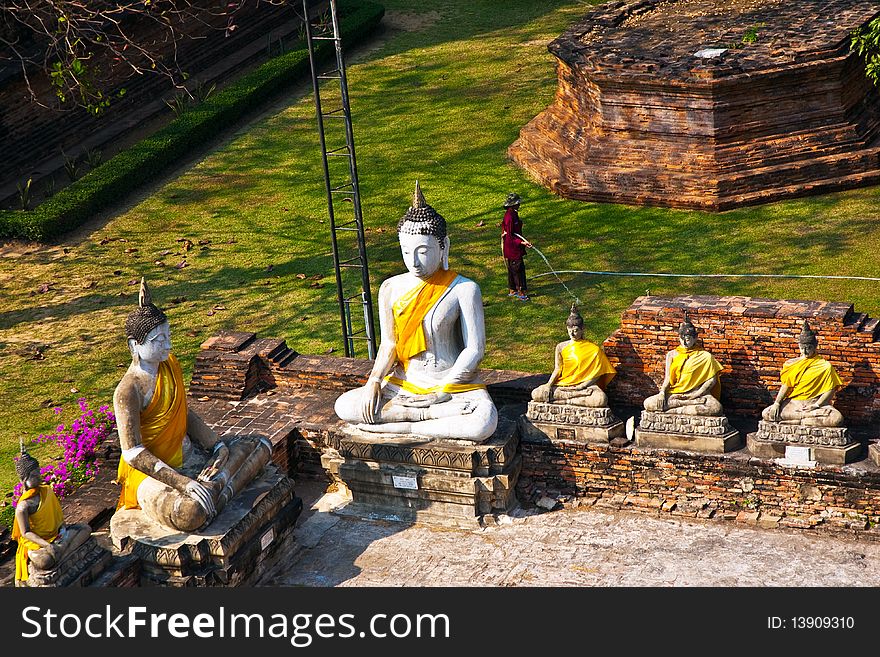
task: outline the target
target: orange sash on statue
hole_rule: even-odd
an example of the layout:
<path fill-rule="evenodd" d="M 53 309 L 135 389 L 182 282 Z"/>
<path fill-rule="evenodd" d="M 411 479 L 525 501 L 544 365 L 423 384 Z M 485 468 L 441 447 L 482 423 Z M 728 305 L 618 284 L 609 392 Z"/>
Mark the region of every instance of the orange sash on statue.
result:
<path fill-rule="evenodd" d="M 457 275 L 456 271 L 439 269 L 428 279 L 404 294 L 393 305 L 394 325 L 396 340 L 396 355 L 405 370 L 409 359 L 428 349 L 423 324 L 425 317 L 446 291 Z"/>
<path fill-rule="evenodd" d="M 182 446 L 187 426 L 187 407 L 182 370 L 175 356 L 169 355 L 168 359 L 160 364 L 154 394 L 147 408 L 140 415 L 140 428 L 142 444 L 147 450 L 173 468 L 180 468 L 183 460 Z M 137 497 L 137 488 L 148 475 L 133 468 L 120 458 L 117 477 L 117 482 L 123 485 L 117 508 L 139 508 Z"/>

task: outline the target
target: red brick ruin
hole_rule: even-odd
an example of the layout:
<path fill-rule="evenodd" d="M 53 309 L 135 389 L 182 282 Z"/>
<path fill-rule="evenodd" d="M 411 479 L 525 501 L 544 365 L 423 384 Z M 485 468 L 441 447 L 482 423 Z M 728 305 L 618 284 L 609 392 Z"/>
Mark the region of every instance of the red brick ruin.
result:
<path fill-rule="evenodd" d="M 641 296 L 623 313 L 620 328 L 605 340 L 604 349 L 619 371 L 609 388 L 612 405 L 640 406 L 645 398 L 656 393 L 663 378 L 665 353 L 678 345 L 677 329 L 686 311 L 698 330 L 702 344 L 724 367 L 722 374 L 722 403 L 727 413 L 758 419 L 762 409 L 770 404 L 779 388 L 779 371 L 785 361 L 798 355 L 797 339 L 804 319 L 818 335 L 820 355 L 833 363 L 845 385 L 836 395 L 834 404 L 843 414 L 850 428 L 877 424 L 880 414 L 880 322 L 854 310 L 852 305 L 841 303 L 710 296 L 653 297 Z"/>
<path fill-rule="evenodd" d="M 850 51 L 850 32 L 880 14 L 876 2 L 861 0 L 805 0 L 798 2 L 735 0 L 642 0 L 604 3 L 548 45 L 557 60 L 558 87 L 554 103 L 522 129 L 520 137 L 509 149 L 509 157 L 561 196 L 582 200 L 720 210 L 779 199 L 880 183 L 880 97 L 865 75 L 864 62 Z"/>

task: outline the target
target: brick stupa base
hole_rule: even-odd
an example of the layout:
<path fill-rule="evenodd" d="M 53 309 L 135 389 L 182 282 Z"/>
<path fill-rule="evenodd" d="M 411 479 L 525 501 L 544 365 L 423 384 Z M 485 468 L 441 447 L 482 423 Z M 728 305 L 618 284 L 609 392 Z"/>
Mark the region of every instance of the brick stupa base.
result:
<path fill-rule="evenodd" d="M 880 13 L 871 0 L 810 0 L 756 3 L 749 0 L 639 0 L 601 4 L 548 46 L 557 59 L 558 86 L 554 103 L 522 129 L 519 139 L 508 149 L 511 158 L 545 185 L 565 197 L 583 200 L 720 210 L 784 198 L 875 184 L 880 180 L 880 99 L 865 73 L 865 64 L 850 48 L 850 33 Z"/>

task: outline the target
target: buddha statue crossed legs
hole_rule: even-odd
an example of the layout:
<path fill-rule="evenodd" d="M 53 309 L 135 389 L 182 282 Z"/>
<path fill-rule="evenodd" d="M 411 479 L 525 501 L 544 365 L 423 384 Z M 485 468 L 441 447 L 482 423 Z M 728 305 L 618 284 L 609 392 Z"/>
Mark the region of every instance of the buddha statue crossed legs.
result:
<path fill-rule="evenodd" d="M 841 413 L 831 405 L 831 398 L 842 383 L 832 364 L 817 354 L 818 339 L 805 320 L 798 340 L 800 355 L 785 362 L 780 372 L 781 386 L 773 403 L 762 411 L 763 421 L 814 427 L 841 427 L 845 423 Z"/>
<path fill-rule="evenodd" d="M 497 411 L 477 372 L 485 349 L 484 319 L 481 294 L 478 284 L 449 269 L 448 260 L 450 245 L 444 218 L 427 204 L 417 182 L 413 203 L 398 225 L 400 247 L 407 273 L 391 277 L 382 283 L 379 292 L 381 342 L 367 385 L 340 395 L 335 404 L 336 415 L 360 429 L 368 432 L 414 434 L 430 438 L 448 438 L 481 442 L 492 435 L 497 425 Z"/>
<path fill-rule="evenodd" d="M 547 383 L 537 387 L 531 393 L 532 401 L 565 404 L 594 408 L 603 408 L 608 406 L 608 397 L 604 391 L 605 387 L 615 375 L 615 370 L 599 346 L 584 339 L 584 320 L 573 303 L 566 325 L 570 340 L 558 343 L 555 349 L 555 364 L 554 369 Z"/>
<path fill-rule="evenodd" d="M 265 438 L 237 438 L 228 442 L 219 438 L 187 404 L 182 372 L 179 362 L 171 353 L 170 328 L 165 314 L 153 304 L 146 282 L 142 280 L 139 307 L 127 316 L 126 329 L 132 362 L 114 392 L 113 401 L 122 452 L 116 480 L 123 486 L 117 508 L 141 508 L 147 516 L 165 526 L 184 532 L 193 532 L 207 525 L 232 498 L 258 475 L 271 457 L 271 446 Z M 185 440 L 187 436 L 211 454 L 208 465 L 194 478 L 182 473 L 185 455 Z"/>
<path fill-rule="evenodd" d="M 702 416 L 719 416 L 724 413 L 720 400 L 720 381 L 718 377 L 723 368 L 709 352 L 696 347 L 698 331 L 686 314 L 684 320 L 680 325 L 678 333 L 680 346 L 666 353 L 664 376 L 659 393 L 644 400 L 644 410 L 674 414 Z"/>

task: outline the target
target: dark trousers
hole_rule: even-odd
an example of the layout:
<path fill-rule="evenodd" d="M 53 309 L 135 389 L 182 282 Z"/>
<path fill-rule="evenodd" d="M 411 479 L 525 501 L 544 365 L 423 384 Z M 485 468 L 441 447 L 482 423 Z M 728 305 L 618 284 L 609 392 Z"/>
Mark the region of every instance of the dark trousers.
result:
<path fill-rule="evenodd" d="M 526 276 L 524 260 L 522 258 L 514 259 L 505 258 L 505 262 L 507 266 L 508 278 L 508 287 L 509 289 L 525 293 L 527 290 Z"/>

